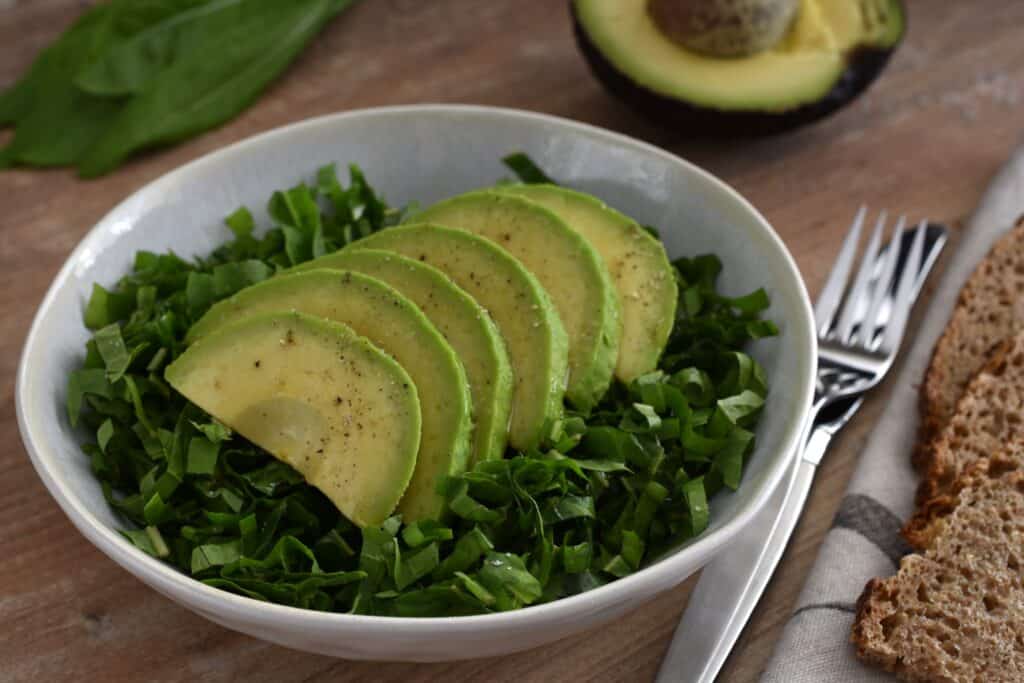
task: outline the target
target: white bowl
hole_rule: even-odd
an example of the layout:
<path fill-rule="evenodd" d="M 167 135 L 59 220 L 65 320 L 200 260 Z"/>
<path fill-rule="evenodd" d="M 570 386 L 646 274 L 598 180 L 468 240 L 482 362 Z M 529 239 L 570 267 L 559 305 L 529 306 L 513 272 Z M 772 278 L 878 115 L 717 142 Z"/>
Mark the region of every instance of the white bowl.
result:
<path fill-rule="evenodd" d="M 749 522 L 781 477 L 810 404 L 816 347 L 810 305 L 799 272 L 781 240 L 761 215 L 736 192 L 706 172 L 659 149 L 618 134 L 550 116 L 485 107 L 428 105 L 362 110 L 310 120 L 260 135 L 192 162 L 139 190 L 104 217 L 75 249 L 49 289 L 28 335 L 18 371 L 16 398 L 21 437 L 41 479 L 76 527 L 106 555 L 162 594 L 220 625 L 293 648 L 353 659 L 432 661 L 500 655 L 544 644 L 612 619 L 677 585 L 705 564 Z M 259 221 L 270 192 L 310 178 L 318 166 L 331 162 L 360 164 L 373 184 L 395 205 L 415 200 L 425 204 L 508 176 L 500 157 L 517 150 L 525 151 L 555 178 L 592 193 L 644 223 L 659 227 L 671 257 L 715 251 L 724 263 L 723 290 L 735 296 L 764 285 L 773 301 L 767 315 L 779 324 L 781 336 L 757 343 L 752 352 L 767 370 L 771 394 L 757 432 L 757 443 L 738 492 L 718 494 L 711 503 L 711 527 L 673 554 L 628 577 L 580 595 L 512 612 L 453 618 L 390 618 L 317 612 L 265 603 L 208 587 L 134 548 L 115 531 L 125 525 L 109 508 L 79 446 L 85 436 L 70 427 L 64 407 L 66 379 L 81 361 L 88 335 L 80 319 L 93 281 L 110 285 L 127 272 L 137 249 L 172 250 L 181 255 L 205 254 L 230 236 L 221 219 L 243 203 L 254 210 Z"/>

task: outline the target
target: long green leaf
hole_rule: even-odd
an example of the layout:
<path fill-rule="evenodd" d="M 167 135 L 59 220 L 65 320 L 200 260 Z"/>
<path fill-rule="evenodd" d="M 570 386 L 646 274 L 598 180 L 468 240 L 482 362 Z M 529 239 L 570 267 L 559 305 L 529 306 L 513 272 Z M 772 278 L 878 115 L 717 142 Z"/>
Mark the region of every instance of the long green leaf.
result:
<path fill-rule="evenodd" d="M 231 118 L 251 104 L 271 81 L 281 73 L 336 11 L 336 4 L 325 0 L 291 0 L 287 2 L 267 2 L 263 0 L 245 0 L 208 15 L 205 21 L 196 22 L 188 41 L 188 50 L 160 73 L 150 78 L 147 85 L 125 107 L 111 123 L 109 128 L 86 152 L 79 162 L 79 173 L 85 177 L 93 177 L 113 169 L 135 151 L 157 145 L 172 143 L 202 132 Z"/>

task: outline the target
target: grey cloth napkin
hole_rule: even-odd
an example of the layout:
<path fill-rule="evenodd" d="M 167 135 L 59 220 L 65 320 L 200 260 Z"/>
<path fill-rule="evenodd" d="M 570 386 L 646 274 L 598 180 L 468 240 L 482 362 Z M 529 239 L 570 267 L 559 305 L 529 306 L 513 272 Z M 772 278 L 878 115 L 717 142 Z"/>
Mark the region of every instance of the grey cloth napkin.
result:
<path fill-rule="evenodd" d="M 972 217 L 929 304 L 923 325 L 909 339 L 904 366 L 894 382 L 891 398 L 869 440 L 814 565 L 762 679 L 764 683 L 858 682 L 893 681 L 892 676 L 859 663 L 849 639 L 856 601 L 869 578 L 894 574 L 902 555 L 908 550 L 898 532 L 912 510 L 917 478 L 909 461 L 917 430 L 918 388 L 934 345 L 944 328 L 963 284 L 996 239 L 1024 212 L 1024 151 L 1022 147 L 995 178 Z"/>

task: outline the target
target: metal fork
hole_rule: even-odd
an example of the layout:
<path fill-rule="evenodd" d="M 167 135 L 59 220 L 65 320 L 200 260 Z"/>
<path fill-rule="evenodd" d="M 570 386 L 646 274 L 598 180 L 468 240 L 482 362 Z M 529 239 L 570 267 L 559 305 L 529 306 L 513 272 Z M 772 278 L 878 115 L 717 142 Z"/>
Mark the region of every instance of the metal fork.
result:
<path fill-rule="evenodd" d="M 867 392 L 884 378 L 895 361 L 914 302 L 946 242 L 946 229 L 922 221 L 915 230 L 905 231 L 906 218 L 897 220 L 890 245 L 880 248 L 887 219 L 885 211 L 878 218 L 852 283 L 847 285 L 859 246 L 867 209 L 860 207 L 832 271 L 814 307 L 819 346 L 815 398 L 791 472 L 765 508 L 702 573 L 658 675 L 658 683 L 679 681 L 710 683 L 719 672 L 766 587 L 797 524 L 818 467 L 833 436 L 852 418 Z"/>

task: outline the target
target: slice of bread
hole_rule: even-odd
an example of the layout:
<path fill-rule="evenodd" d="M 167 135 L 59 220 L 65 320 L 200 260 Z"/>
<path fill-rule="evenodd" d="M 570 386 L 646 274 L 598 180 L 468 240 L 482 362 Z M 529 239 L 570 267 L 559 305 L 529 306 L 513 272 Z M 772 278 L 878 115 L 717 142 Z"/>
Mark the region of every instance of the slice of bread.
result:
<path fill-rule="evenodd" d="M 913 455 L 914 463 L 922 472 L 928 469 L 932 455 L 931 445 L 953 414 L 958 401 L 970 379 L 983 365 L 992 348 L 1024 326 L 1024 215 L 1012 230 L 998 240 L 964 285 L 945 332 L 936 344 L 920 390 L 921 427 L 917 446 Z"/>
<path fill-rule="evenodd" d="M 923 551 L 932 546 L 945 527 L 945 521 L 958 505 L 961 491 L 968 485 L 973 485 L 985 479 L 999 479 L 1012 472 L 1019 470 L 1024 471 L 1024 435 L 1012 441 L 992 458 L 984 458 L 971 465 L 959 477 L 948 492 L 938 495 L 917 508 L 902 530 L 902 535 L 915 550 Z"/>
<path fill-rule="evenodd" d="M 993 479 L 994 471 L 971 470 L 958 483 L 955 503 L 940 511 L 930 522 L 925 553 L 905 556 L 895 577 L 870 580 L 859 600 L 851 638 L 861 659 L 896 673 L 902 680 L 918 682 L 1007 682 L 1024 680 L 1024 472 L 1012 466 Z M 1024 445 L 1017 444 L 1013 447 L 1021 451 Z"/>
<path fill-rule="evenodd" d="M 1014 437 L 1024 432 L 1024 331 L 1005 341 L 995 350 L 987 363 L 972 379 L 958 402 L 955 411 L 931 446 L 931 456 L 918 490 L 918 504 L 923 507 L 932 499 L 947 492 L 960 474 L 973 463 L 997 453 Z"/>

